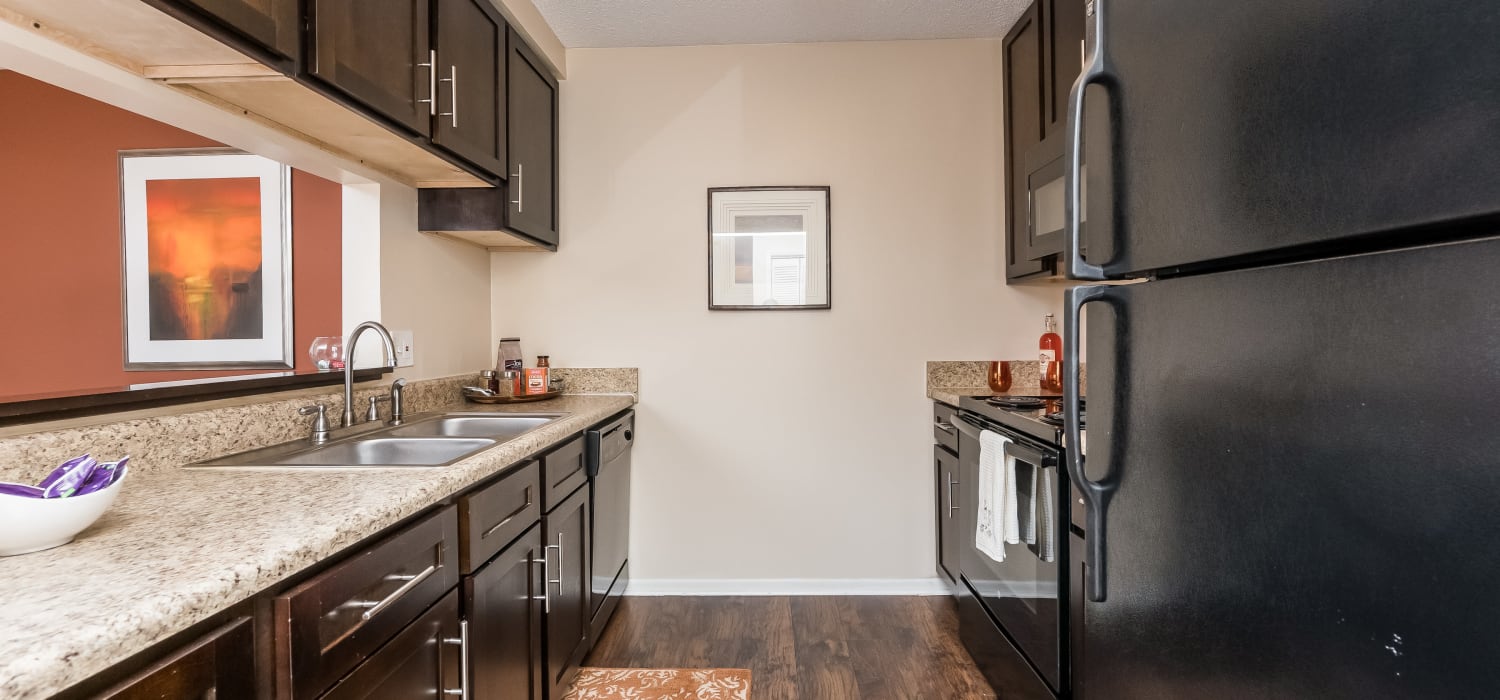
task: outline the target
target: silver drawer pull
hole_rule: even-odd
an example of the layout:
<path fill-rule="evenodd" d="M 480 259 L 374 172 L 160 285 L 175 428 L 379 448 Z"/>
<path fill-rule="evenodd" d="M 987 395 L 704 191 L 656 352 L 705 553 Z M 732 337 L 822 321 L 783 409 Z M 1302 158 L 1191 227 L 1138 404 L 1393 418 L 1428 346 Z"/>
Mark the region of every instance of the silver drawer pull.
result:
<path fill-rule="evenodd" d="M 954 433 L 955 429 L 954 425 L 950 422 L 939 420 L 935 422 L 935 427 L 944 432 L 950 434 Z"/>
<path fill-rule="evenodd" d="M 421 572 L 413 576 L 395 576 L 387 577 L 387 580 L 400 580 L 407 579 L 405 583 L 381 600 L 372 604 L 361 601 L 355 604 L 361 607 L 368 605 L 368 609 L 360 616 L 363 621 L 368 621 L 380 612 L 420 584 L 437 571 L 438 564 L 431 564 Z"/>
<path fill-rule="evenodd" d="M 462 682 L 460 690 L 444 689 L 443 695 L 460 697 L 464 700 L 469 700 L 470 655 L 469 648 L 469 632 L 467 620 L 460 620 L 460 638 L 443 638 L 442 643 L 449 645 L 460 646 L 460 661 Z"/>
<path fill-rule="evenodd" d="M 531 508 L 533 504 L 532 487 L 527 485 L 524 492 L 525 494 L 525 503 L 519 508 L 503 519 L 498 523 L 487 530 L 481 535 L 481 539 L 487 538 L 492 535 L 513 520 Z"/>

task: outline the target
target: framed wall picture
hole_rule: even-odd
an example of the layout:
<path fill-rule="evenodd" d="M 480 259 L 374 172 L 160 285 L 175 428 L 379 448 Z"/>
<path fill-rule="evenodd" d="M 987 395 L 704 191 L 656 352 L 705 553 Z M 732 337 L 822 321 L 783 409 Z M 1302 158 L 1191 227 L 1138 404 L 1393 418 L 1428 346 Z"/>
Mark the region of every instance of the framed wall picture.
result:
<path fill-rule="evenodd" d="M 120 156 L 123 253 L 125 369 L 130 370 L 229 368 L 292 368 L 290 168 L 269 159 L 228 149 L 162 151 L 123 151 Z"/>
<path fill-rule="evenodd" d="M 831 188 L 826 186 L 750 187 L 710 188 L 708 192 L 709 265 L 709 309 L 717 310 L 831 309 L 830 205 Z"/>

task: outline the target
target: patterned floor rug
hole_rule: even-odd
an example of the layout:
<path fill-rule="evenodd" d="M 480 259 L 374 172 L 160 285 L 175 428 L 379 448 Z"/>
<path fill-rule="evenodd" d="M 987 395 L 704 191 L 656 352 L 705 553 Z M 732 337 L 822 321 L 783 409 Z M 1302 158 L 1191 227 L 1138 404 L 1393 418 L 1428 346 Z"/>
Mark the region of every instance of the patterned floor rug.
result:
<path fill-rule="evenodd" d="M 745 669 L 619 669 L 586 667 L 581 669 L 578 676 L 564 700 L 749 700 L 751 672 Z"/>

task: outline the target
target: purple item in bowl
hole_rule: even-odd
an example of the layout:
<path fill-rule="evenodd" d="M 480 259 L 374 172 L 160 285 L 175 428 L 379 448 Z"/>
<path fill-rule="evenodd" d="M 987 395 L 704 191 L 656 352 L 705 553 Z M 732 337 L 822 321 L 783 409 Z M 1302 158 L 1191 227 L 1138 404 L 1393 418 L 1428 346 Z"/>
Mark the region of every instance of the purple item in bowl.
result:
<path fill-rule="evenodd" d="M 73 495 L 82 484 L 86 482 L 98 466 L 98 462 L 91 457 L 85 455 L 82 461 L 43 487 L 45 498 L 65 498 Z M 49 479 L 53 478 L 49 475 Z"/>
<path fill-rule="evenodd" d="M 55 469 L 37 484 L 38 488 L 46 489 L 76 467 L 83 463 L 92 459 L 89 454 L 85 454 L 78 457 L 68 460 Z"/>
<path fill-rule="evenodd" d="M 128 456 L 116 461 L 100 463 L 83 483 L 79 485 L 77 489 L 72 495 L 77 496 L 94 492 L 106 488 L 123 477 L 129 458 Z"/>
<path fill-rule="evenodd" d="M 42 488 L 24 484 L 5 482 L 0 482 L 0 495 L 5 495 L 34 498 L 44 498 L 44 492 Z"/>

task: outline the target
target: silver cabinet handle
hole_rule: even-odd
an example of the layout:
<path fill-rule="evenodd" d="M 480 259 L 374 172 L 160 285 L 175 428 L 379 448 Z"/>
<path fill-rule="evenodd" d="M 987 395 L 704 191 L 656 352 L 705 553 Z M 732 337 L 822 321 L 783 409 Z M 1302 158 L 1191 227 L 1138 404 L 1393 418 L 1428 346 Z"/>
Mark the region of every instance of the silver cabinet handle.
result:
<path fill-rule="evenodd" d="M 1065 210 L 1067 274 L 1072 279 L 1103 280 L 1107 277 L 1102 266 L 1091 264 L 1084 260 L 1081 251 L 1082 198 L 1081 194 L 1082 140 L 1084 97 L 1087 86 L 1093 83 L 1110 83 L 1113 79 L 1106 70 L 1104 61 L 1105 47 L 1103 0 L 1094 0 L 1086 6 L 1095 23 L 1095 43 L 1092 60 L 1085 64 L 1082 72 L 1071 88 L 1067 116 L 1067 137 L 1065 141 Z"/>
<path fill-rule="evenodd" d="M 946 433 L 952 434 L 955 430 L 955 426 L 950 422 L 939 420 L 934 422 L 936 427 Z"/>
<path fill-rule="evenodd" d="M 456 65 L 450 64 L 450 76 L 447 78 L 442 78 L 440 82 L 445 82 L 450 83 L 450 112 L 439 113 L 438 116 L 449 116 L 451 121 L 451 126 L 457 129 L 457 116 L 458 112 L 457 103 L 458 85 L 456 77 Z"/>
<path fill-rule="evenodd" d="M 524 491 L 525 495 L 525 503 L 515 511 L 487 530 L 481 535 L 481 539 L 487 538 L 516 518 L 522 514 L 533 505 L 532 492 L 532 486 L 527 486 Z"/>
<path fill-rule="evenodd" d="M 420 67 L 424 67 L 428 69 L 429 85 L 429 94 L 427 99 L 417 99 L 418 104 L 428 104 L 429 115 L 436 115 L 436 91 L 437 87 L 436 68 L 437 63 L 435 50 L 429 50 L 429 62 L 416 64 Z"/>
<path fill-rule="evenodd" d="M 542 595 L 540 598 L 544 604 L 544 613 L 550 613 L 550 564 L 548 554 L 551 546 L 543 547 L 542 553 L 543 557 L 540 559 L 531 558 L 531 563 L 540 563 L 543 567 L 543 578 Z M 533 595 L 532 600 L 539 599 Z"/>
<path fill-rule="evenodd" d="M 442 643 L 449 645 L 455 645 L 460 647 L 461 685 L 459 690 L 445 689 L 442 693 L 447 696 L 457 696 L 465 700 L 469 700 L 470 656 L 468 620 L 460 620 L 460 635 L 459 639 L 443 638 Z"/>
<path fill-rule="evenodd" d="M 948 516 L 951 520 L 954 512 L 958 510 L 958 506 L 954 505 L 953 488 L 960 483 L 952 478 L 951 472 L 946 475 L 948 483 L 947 495 L 948 499 Z"/>
<path fill-rule="evenodd" d="M 510 203 L 517 205 L 517 213 L 524 212 L 524 188 L 523 179 L 524 163 L 517 163 L 517 172 L 512 174 L 516 186 L 517 194 L 517 198 Z"/>
<path fill-rule="evenodd" d="M 558 550 L 559 572 L 559 578 L 554 580 L 550 579 L 546 582 L 550 585 L 554 584 L 558 586 L 558 591 L 561 595 L 561 586 L 563 582 L 562 576 L 562 572 L 564 564 L 564 541 L 565 533 L 558 533 L 558 545 L 547 545 L 548 549 L 556 548 Z"/>
<path fill-rule="evenodd" d="M 410 591 L 436 572 L 438 568 L 438 564 L 432 564 L 418 574 L 409 577 L 403 576 L 393 576 L 387 580 L 406 580 L 404 584 L 381 600 L 370 605 L 361 616 L 362 621 L 367 621 Z"/>

